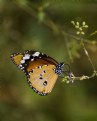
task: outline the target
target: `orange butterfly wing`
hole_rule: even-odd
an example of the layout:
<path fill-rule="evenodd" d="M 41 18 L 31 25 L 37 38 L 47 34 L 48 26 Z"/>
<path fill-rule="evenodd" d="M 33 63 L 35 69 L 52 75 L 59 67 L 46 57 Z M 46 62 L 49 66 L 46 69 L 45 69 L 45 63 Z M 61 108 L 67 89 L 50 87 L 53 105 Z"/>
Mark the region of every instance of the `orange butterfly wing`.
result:
<path fill-rule="evenodd" d="M 58 62 L 52 58 L 46 55 L 45 54 L 30 50 L 31 51 L 25 51 L 25 53 L 19 53 L 11 55 L 11 58 L 14 63 L 25 73 L 28 79 L 28 84 L 29 82 L 31 89 L 32 87 L 34 91 L 41 95 L 46 95 L 51 92 L 52 89 L 58 77 L 58 74 L 55 73 L 54 70 L 55 69 L 57 64 L 58 64 Z"/>
<path fill-rule="evenodd" d="M 38 68 L 32 70 L 29 74 L 28 82 L 29 82 L 31 89 L 32 87 L 34 91 L 41 95 L 46 95 L 51 92 L 53 88 L 58 77 L 58 76 L 54 71 L 53 69 L 57 68 L 53 65 L 47 65 L 49 66 L 45 65 L 42 65 L 40 69 Z"/>

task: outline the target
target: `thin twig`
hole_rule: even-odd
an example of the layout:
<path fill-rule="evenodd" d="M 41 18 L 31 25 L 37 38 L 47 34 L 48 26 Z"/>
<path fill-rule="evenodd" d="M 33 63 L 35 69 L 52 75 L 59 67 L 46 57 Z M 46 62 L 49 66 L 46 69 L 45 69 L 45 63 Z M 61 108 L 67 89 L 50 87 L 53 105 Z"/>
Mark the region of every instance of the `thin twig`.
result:
<path fill-rule="evenodd" d="M 96 76 L 97 76 L 97 71 L 94 71 L 92 75 L 89 76 L 83 75 L 79 77 L 77 77 L 73 74 L 72 73 L 72 77 L 68 76 L 65 76 L 62 81 L 63 82 L 70 83 L 68 82 L 73 82 L 77 80 L 85 80 L 90 79 Z"/>
<path fill-rule="evenodd" d="M 94 72 L 95 70 L 95 68 L 90 57 L 88 52 L 86 48 L 85 47 L 83 40 L 82 38 L 81 40 L 81 44 L 87 57 L 88 57 L 88 59 L 93 69 Z"/>

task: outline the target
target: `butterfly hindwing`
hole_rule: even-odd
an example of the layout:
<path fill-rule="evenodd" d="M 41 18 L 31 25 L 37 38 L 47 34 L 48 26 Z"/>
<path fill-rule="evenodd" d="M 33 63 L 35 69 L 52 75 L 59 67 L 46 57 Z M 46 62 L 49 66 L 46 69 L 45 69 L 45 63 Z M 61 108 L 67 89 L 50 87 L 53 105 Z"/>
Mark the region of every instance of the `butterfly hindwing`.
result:
<path fill-rule="evenodd" d="M 42 68 L 37 68 L 32 70 L 29 74 L 28 82 L 29 82 L 31 89 L 32 87 L 34 91 L 41 95 L 46 95 L 52 91 L 53 87 L 54 86 L 56 81 L 58 77 L 57 73 L 56 75 L 54 71 L 55 67 L 54 65 L 44 65 L 42 66 L 40 67 Z"/>

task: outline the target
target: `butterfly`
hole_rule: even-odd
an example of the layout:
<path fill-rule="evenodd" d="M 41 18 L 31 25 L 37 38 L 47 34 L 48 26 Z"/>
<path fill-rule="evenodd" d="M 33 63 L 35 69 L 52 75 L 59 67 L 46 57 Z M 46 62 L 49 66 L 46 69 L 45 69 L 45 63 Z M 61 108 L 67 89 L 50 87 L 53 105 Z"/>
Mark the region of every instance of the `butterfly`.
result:
<path fill-rule="evenodd" d="M 58 77 L 59 76 L 64 72 L 63 68 L 64 64 L 63 62 L 61 63 L 59 63 L 54 59 L 47 55 L 40 52 L 35 51 L 31 50 L 28 50 L 23 53 L 15 53 L 11 55 L 11 59 L 15 65 L 23 71 L 27 77 L 27 81 L 30 86 L 34 91 L 40 95 L 44 96 L 50 93 L 52 90 L 55 84 Z"/>

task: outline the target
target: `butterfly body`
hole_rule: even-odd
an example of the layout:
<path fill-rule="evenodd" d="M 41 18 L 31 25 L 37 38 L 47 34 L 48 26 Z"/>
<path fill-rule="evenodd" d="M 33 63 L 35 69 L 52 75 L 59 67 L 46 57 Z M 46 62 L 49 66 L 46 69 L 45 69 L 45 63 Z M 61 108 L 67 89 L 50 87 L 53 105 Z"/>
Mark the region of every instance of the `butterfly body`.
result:
<path fill-rule="evenodd" d="M 40 95 L 46 95 L 51 92 L 54 86 L 59 75 L 61 75 L 61 74 L 63 70 L 64 63 L 59 63 L 55 60 L 47 55 L 36 51 L 30 50 L 28 51 L 23 52 L 25 53 L 15 53 L 11 55 L 11 59 L 17 66 L 19 68 L 24 72 L 27 77 L 27 80 L 30 86 L 34 91 Z"/>

